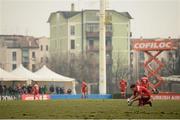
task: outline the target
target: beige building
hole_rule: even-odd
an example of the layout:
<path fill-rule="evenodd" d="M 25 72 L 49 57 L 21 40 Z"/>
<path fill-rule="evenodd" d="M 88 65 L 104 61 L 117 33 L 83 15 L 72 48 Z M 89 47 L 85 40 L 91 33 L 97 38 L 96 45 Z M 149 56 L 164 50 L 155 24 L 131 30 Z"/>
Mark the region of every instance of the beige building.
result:
<path fill-rule="evenodd" d="M 37 51 L 37 56 L 38 54 L 37 59 L 37 66 L 36 64 L 37 68 L 43 67 L 42 66 L 49 63 L 50 54 L 49 53 L 49 39 L 46 37 L 40 37 L 42 38 L 38 38 L 37 42 L 38 42 L 39 47 Z"/>
<path fill-rule="evenodd" d="M 8 71 L 11 71 L 15 69 L 21 64 L 23 64 L 23 66 L 32 71 L 35 71 L 43 65 L 48 63 L 49 55 L 49 51 L 48 49 L 49 45 L 48 38 L 44 37 L 40 38 L 35 38 L 31 36 L 13 35 L 0 35 L 0 67 Z"/>

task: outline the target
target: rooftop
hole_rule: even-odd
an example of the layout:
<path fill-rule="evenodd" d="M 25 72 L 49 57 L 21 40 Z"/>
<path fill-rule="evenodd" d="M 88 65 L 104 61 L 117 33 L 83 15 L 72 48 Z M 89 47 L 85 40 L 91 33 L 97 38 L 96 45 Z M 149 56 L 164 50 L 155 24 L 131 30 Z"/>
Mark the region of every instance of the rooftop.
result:
<path fill-rule="evenodd" d="M 31 36 L 15 35 L 0 35 L 0 43 L 4 45 L 2 46 L 6 46 L 8 48 L 38 48 L 39 46 L 37 42 L 37 39 Z"/>
<path fill-rule="evenodd" d="M 49 17 L 48 19 L 48 23 L 50 19 L 52 14 L 61 13 L 63 14 L 64 18 L 68 19 L 74 16 L 83 12 L 90 11 L 100 11 L 98 10 L 97 10 L 93 9 L 95 10 L 91 9 L 85 9 L 87 10 L 77 11 L 60 11 L 52 12 Z M 105 11 L 111 12 L 115 12 L 121 15 L 130 19 L 133 19 L 131 15 L 127 12 L 120 12 L 113 10 L 107 10 Z"/>

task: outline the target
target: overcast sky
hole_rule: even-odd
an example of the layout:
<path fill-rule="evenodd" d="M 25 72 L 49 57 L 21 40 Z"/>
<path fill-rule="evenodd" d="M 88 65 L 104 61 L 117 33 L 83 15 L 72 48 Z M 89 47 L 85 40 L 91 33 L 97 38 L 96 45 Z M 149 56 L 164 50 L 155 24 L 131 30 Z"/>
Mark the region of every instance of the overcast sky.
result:
<path fill-rule="evenodd" d="M 46 22 L 51 12 L 54 12 L 60 10 L 70 10 L 70 3 L 75 2 L 75 10 L 88 9 L 99 9 L 99 0 L 0 0 L 0 34 L 19 34 L 37 36 L 37 37 L 44 36 L 49 36 L 49 24 Z M 133 38 L 137 38 L 141 36 L 145 38 L 162 37 L 166 37 L 170 36 L 175 38 L 180 37 L 180 0 L 107 0 L 107 8 L 116 10 L 120 12 L 126 11 L 130 13 L 133 18 L 131 22 L 131 30 L 133 34 Z"/>

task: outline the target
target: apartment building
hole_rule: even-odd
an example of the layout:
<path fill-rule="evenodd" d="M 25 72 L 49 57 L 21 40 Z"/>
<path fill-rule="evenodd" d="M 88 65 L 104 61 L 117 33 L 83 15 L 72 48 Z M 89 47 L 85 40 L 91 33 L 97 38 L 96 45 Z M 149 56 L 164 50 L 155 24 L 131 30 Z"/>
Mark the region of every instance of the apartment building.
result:
<path fill-rule="evenodd" d="M 23 64 L 23 66 L 32 71 L 34 71 L 36 70 L 44 64 L 48 62 L 49 56 L 48 43 L 48 39 L 44 37 L 42 38 L 36 38 L 31 36 L 13 35 L 0 35 L 0 67 L 8 71 L 11 71 L 15 69 L 21 64 Z M 44 50 L 42 49 L 43 50 L 40 49 L 44 47 Z M 46 60 L 46 61 L 43 60 L 47 59 Z"/>
<path fill-rule="evenodd" d="M 75 11 L 72 6 L 71 11 L 59 11 L 51 13 L 49 17 L 48 22 L 50 26 L 50 53 L 52 60 L 54 57 L 57 61 L 61 61 L 60 59 L 64 57 L 67 58 L 68 61 L 75 57 L 75 58 L 82 55 L 86 57 L 90 62 L 86 63 L 89 75 L 84 78 L 77 77 L 77 79 L 85 79 L 92 83 L 98 85 L 99 75 L 99 10 L 89 10 Z M 118 83 L 120 78 L 121 80 L 123 76 L 117 75 L 119 76 L 113 75 L 116 71 L 120 72 L 124 70 L 129 72 L 130 58 L 130 38 L 131 34 L 130 29 L 130 21 L 132 18 L 128 12 L 120 12 L 113 10 L 106 10 L 106 52 L 107 84 L 108 88 L 107 89 L 108 92 L 118 91 Z M 97 86 L 91 90 L 95 90 L 94 93 L 97 93 Z M 72 77 L 74 77 L 71 73 L 67 73 Z M 124 79 L 128 79 L 127 77 Z"/>

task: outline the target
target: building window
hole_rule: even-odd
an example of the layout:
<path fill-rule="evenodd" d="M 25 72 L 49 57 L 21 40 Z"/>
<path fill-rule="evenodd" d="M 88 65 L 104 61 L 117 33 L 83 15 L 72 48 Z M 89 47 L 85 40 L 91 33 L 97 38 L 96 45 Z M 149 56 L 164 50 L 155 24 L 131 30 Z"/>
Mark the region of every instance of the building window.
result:
<path fill-rule="evenodd" d="M 12 60 L 15 61 L 16 61 L 16 52 L 12 52 Z"/>
<path fill-rule="evenodd" d="M 71 40 L 71 49 L 75 49 L 75 40 Z"/>
<path fill-rule="evenodd" d="M 89 46 L 92 47 L 94 46 L 94 40 L 89 40 Z"/>
<path fill-rule="evenodd" d="M 12 65 L 12 70 L 16 69 L 17 67 L 17 65 L 15 64 Z"/>
<path fill-rule="evenodd" d="M 41 64 L 43 61 L 43 57 L 41 57 Z"/>
<path fill-rule="evenodd" d="M 108 24 L 107 26 L 106 24 L 106 31 L 108 32 L 112 32 L 112 24 Z"/>
<path fill-rule="evenodd" d="M 111 39 L 107 39 L 106 42 L 106 46 L 111 46 Z"/>
<path fill-rule="evenodd" d="M 27 63 L 23 63 L 23 66 L 28 69 L 29 69 L 29 64 Z"/>
<path fill-rule="evenodd" d="M 42 52 L 43 50 L 43 46 L 41 44 L 40 48 Z"/>
<path fill-rule="evenodd" d="M 46 51 L 48 51 L 48 45 L 46 45 Z"/>
<path fill-rule="evenodd" d="M 89 32 L 98 32 L 99 30 L 99 24 L 95 23 L 87 23 L 86 26 L 86 31 Z"/>
<path fill-rule="evenodd" d="M 27 48 L 23 48 L 22 51 L 22 61 L 24 65 L 25 63 L 25 65 L 29 63 L 29 49 Z"/>
<path fill-rule="evenodd" d="M 47 56 L 46 58 L 46 62 L 47 64 L 49 60 Z"/>
<path fill-rule="evenodd" d="M 36 68 L 35 64 L 32 64 L 32 71 L 35 72 Z"/>
<path fill-rule="evenodd" d="M 144 53 L 142 52 L 140 52 L 140 56 L 139 56 L 141 60 L 142 60 L 146 59 L 144 57 Z"/>
<path fill-rule="evenodd" d="M 73 25 L 71 26 L 70 27 L 70 35 L 75 35 L 75 26 Z"/>
<path fill-rule="evenodd" d="M 36 58 L 36 56 L 35 52 L 32 52 L 32 58 Z"/>

